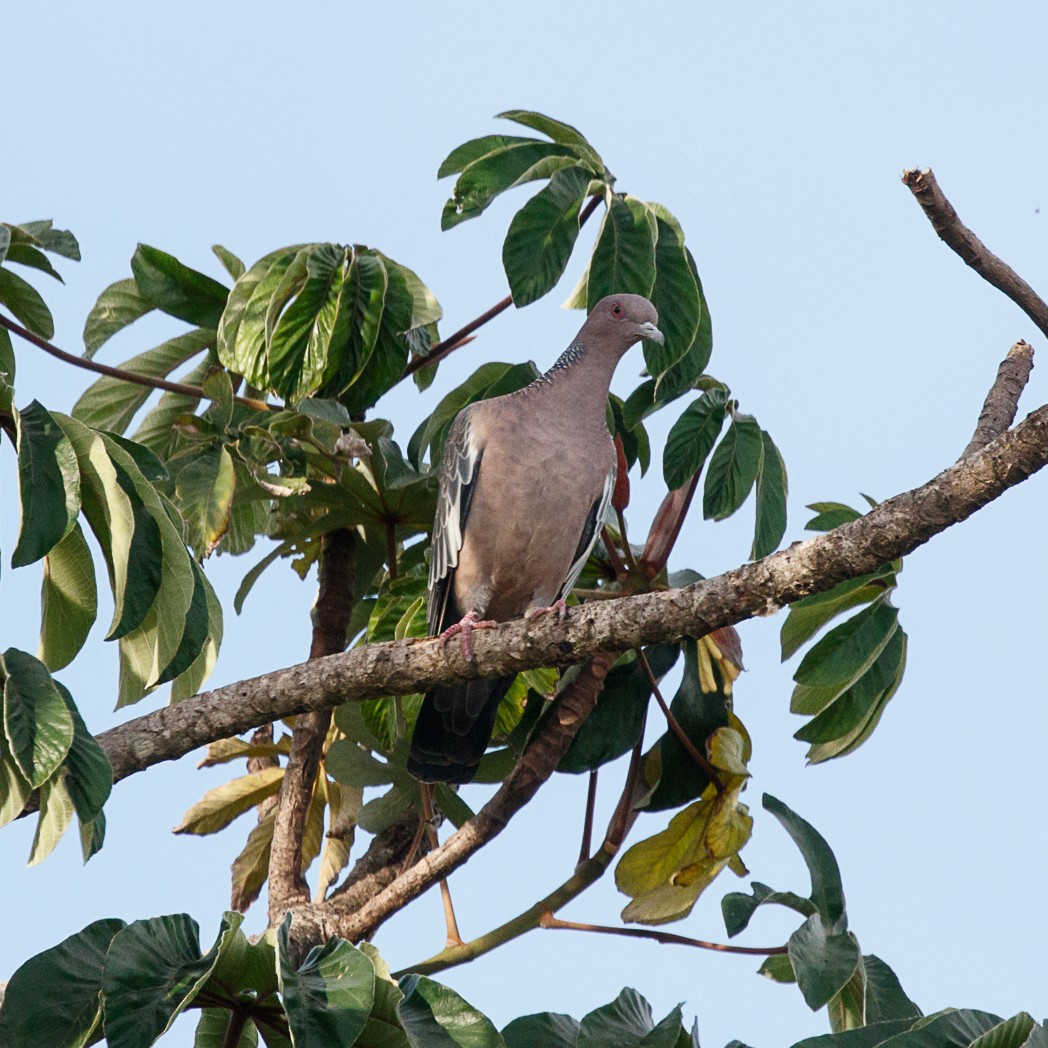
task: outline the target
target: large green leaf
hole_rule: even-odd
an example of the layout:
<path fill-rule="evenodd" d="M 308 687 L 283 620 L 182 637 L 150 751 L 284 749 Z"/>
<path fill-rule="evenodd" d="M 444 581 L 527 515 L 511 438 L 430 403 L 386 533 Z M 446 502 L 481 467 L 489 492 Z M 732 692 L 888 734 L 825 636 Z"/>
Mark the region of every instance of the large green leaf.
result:
<path fill-rule="evenodd" d="M 698 666 L 699 655 L 696 640 L 689 639 L 684 642 L 684 670 L 680 686 L 670 705 L 671 712 L 687 736 L 700 751 L 704 753 L 708 737 L 719 728 L 729 726 L 729 710 L 725 695 L 719 690 L 707 691 L 703 689 Z M 674 809 L 700 796 L 709 784 L 708 776 L 685 749 L 673 731 L 667 730 L 658 742 L 661 770 L 659 782 L 645 810 L 651 812 Z"/>
<path fill-rule="evenodd" d="M 747 927 L 758 907 L 767 904 L 778 904 L 793 910 L 807 917 L 816 912 L 815 905 L 808 899 L 791 892 L 777 892 L 762 883 L 754 881 L 752 885 L 752 895 L 747 895 L 740 892 L 730 893 L 722 898 L 721 907 L 728 937 L 734 937 Z"/>
<path fill-rule="evenodd" d="M 397 1004 L 397 1013 L 412 1048 L 504 1048 L 504 1041 L 490 1020 L 448 987 L 422 976 L 411 974 L 400 981 L 400 988 L 405 997 Z"/>
<path fill-rule="evenodd" d="M 54 324 L 50 310 L 37 290 L 20 276 L 8 269 L 0 268 L 0 305 L 5 307 L 32 333 L 45 339 L 51 339 L 54 333 Z"/>
<path fill-rule="evenodd" d="M 92 308 L 86 320 L 83 335 L 86 357 L 91 358 L 104 343 L 114 334 L 157 307 L 140 292 L 134 278 L 126 278 L 112 284 L 103 291 Z"/>
<path fill-rule="evenodd" d="M 109 1048 L 143 1048 L 154 1043 L 171 1025 L 179 1013 L 189 1005 L 203 987 L 216 964 L 224 944 L 232 940 L 242 919 L 239 914 L 226 913 L 215 945 L 205 956 L 200 953 L 198 924 L 185 913 L 136 921 L 126 927 L 113 938 L 104 966 L 102 985 L 106 1037 Z"/>
<path fill-rule="evenodd" d="M 5 732 L 0 729 L 0 827 L 7 825 L 20 815 L 32 792 L 32 788 L 14 760 Z"/>
<path fill-rule="evenodd" d="M 845 903 L 839 867 L 831 849 L 823 837 L 808 823 L 779 800 L 766 793 L 762 799 L 763 807 L 777 818 L 789 834 L 800 851 L 809 870 L 812 887 L 810 897 L 828 934 L 843 933 L 847 928 Z"/>
<path fill-rule="evenodd" d="M 671 428 L 663 455 L 663 474 L 667 486 L 672 489 L 679 488 L 689 481 L 692 475 L 703 467 L 722 429 L 728 399 L 727 390 L 711 390 L 703 393 L 689 405 Z"/>
<path fill-rule="evenodd" d="M 462 222 L 480 215 L 497 195 L 511 188 L 537 179 L 548 178 L 559 168 L 577 164 L 582 157 L 579 151 L 571 146 L 525 138 L 512 140 L 509 144 L 484 153 L 463 167 L 441 215 L 441 229 L 446 230 Z M 450 156 L 440 168 L 443 172 L 451 161 Z"/>
<path fill-rule="evenodd" d="M 768 555 L 777 549 L 785 533 L 787 520 L 786 505 L 788 488 L 786 470 L 782 457 L 767 431 L 761 430 L 762 449 L 761 462 L 756 482 L 756 518 L 753 544 L 750 553 L 752 559 L 759 559 Z"/>
<path fill-rule="evenodd" d="M 15 972 L 7 986 L 0 1015 L 0 1042 L 7 1048 L 83 1048 L 93 1036 L 101 1018 L 101 1002 L 99 996 L 106 953 L 115 934 L 125 926 L 124 921 L 113 917 L 96 921 L 54 947 L 29 959 Z"/>
<path fill-rule="evenodd" d="M 577 773 L 594 770 L 601 765 L 617 758 L 633 747 L 641 733 L 652 689 L 638 659 L 625 664 L 616 666 L 608 673 L 596 706 L 579 731 L 558 766 L 560 772 Z M 677 661 L 680 651 L 679 644 L 657 645 L 645 650 L 655 679 L 661 679 Z"/>
<path fill-rule="evenodd" d="M 697 278 L 691 267 L 680 224 L 667 210 L 659 205 L 653 205 L 657 223 L 657 236 L 655 248 L 655 280 L 650 297 L 659 314 L 659 325 L 665 339 L 664 345 L 646 340 L 643 347 L 647 371 L 657 382 L 689 353 L 698 338 L 703 315 L 706 308 Z"/>
<path fill-rule="evenodd" d="M 75 808 L 65 781 L 62 776 L 55 776 L 40 786 L 39 795 L 40 811 L 35 830 L 27 865 L 31 867 L 40 863 L 51 853 L 71 823 Z"/>
<path fill-rule="evenodd" d="M 297 970 L 289 959 L 290 914 L 277 931 L 279 961 L 278 972 L 279 985 L 295 1048 L 328 1048 L 333 1045 L 352 1045 L 365 1027 L 374 1001 L 376 976 L 371 960 L 353 945 L 336 937 L 310 951 Z"/>
<path fill-rule="evenodd" d="M 218 326 L 229 292 L 226 286 L 201 273 L 186 266 L 170 254 L 144 244 L 139 244 L 131 260 L 131 267 L 139 293 L 163 312 L 197 326 L 214 329 Z"/>
<path fill-rule="evenodd" d="M 553 288 L 563 275 L 579 232 L 579 213 L 592 175 L 587 169 L 572 165 L 554 172 L 548 184 L 519 210 L 512 220 L 503 247 L 503 262 L 515 306 L 522 307 L 540 298 Z"/>
<path fill-rule="evenodd" d="M 201 1010 L 201 1015 L 195 1031 L 193 1048 L 255 1048 L 258 1043 L 258 1030 L 250 1020 L 246 1021 L 235 1045 L 230 1045 L 226 1040 L 233 1014 L 231 1009 L 212 1007 L 206 1007 Z"/>
<path fill-rule="evenodd" d="M 829 931 L 818 914 L 814 914 L 791 935 L 788 946 L 790 960 L 800 989 L 806 1003 L 814 1011 L 827 1004 L 851 979 L 861 961 L 861 954 L 855 937 L 850 933 Z"/>
<path fill-rule="evenodd" d="M 38 560 L 67 535 L 74 527 L 80 508 L 80 476 L 74 449 L 51 414 L 35 400 L 17 415 L 18 433 L 18 465 L 22 520 L 18 542 L 12 556 L 12 567 L 20 567 Z"/>
<path fill-rule="evenodd" d="M 655 214 L 649 205 L 634 197 L 612 196 L 594 248 L 589 268 L 586 305 L 588 312 L 606 295 L 621 293 L 632 293 L 649 297 L 654 285 L 656 272 L 655 248 L 657 237 L 657 224 Z"/>
<path fill-rule="evenodd" d="M 52 219 L 24 222 L 10 228 L 13 232 L 25 234 L 46 251 L 74 261 L 80 261 L 81 257 L 79 245 L 76 237 L 68 230 L 54 229 Z"/>
<path fill-rule="evenodd" d="M 633 988 L 624 988 L 615 1000 L 588 1013 L 582 1020 L 579 1026 L 577 1048 L 634 1048 L 655 1028 L 649 1002 Z"/>
<path fill-rule="evenodd" d="M 722 520 L 734 513 L 746 500 L 760 471 L 763 446 L 760 427 L 751 415 L 736 414 L 724 436 L 711 456 L 704 484 L 703 512 L 705 519 Z"/>
<path fill-rule="evenodd" d="M 82 719 L 68 690 L 56 680 L 55 684 L 73 720 L 74 730 L 73 740 L 65 761 L 68 772 L 66 783 L 72 803 L 81 822 L 89 823 L 100 814 L 113 786 L 113 770 L 107 756 Z"/>
<path fill-rule="evenodd" d="M 922 1014 L 921 1009 L 906 995 L 896 974 L 884 961 L 873 955 L 864 955 L 863 962 L 866 978 L 866 1022 L 870 1024 L 908 1018 L 919 1018 Z"/>
<path fill-rule="evenodd" d="M 544 1048 L 575 1048 L 581 1023 L 566 1014 L 546 1012 L 520 1017 L 510 1022 L 501 1032 L 506 1048 L 534 1048 L 540 1044 Z"/>
<path fill-rule="evenodd" d="M 217 444 L 196 453 L 177 473 L 175 491 L 176 502 L 186 526 L 186 540 L 201 561 L 208 556 L 221 540 L 228 529 L 236 484 L 233 459 L 225 445 Z"/>
<path fill-rule="evenodd" d="M 870 606 L 834 628 L 806 653 L 794 675 L 795 681 L 800 688 L 835 690 L 838 695 L 869 669 L 898 629 L 898 610 L 888 603 L 886 595 L 882 595 Z M 803 692 L 796 692 L 790 708 L 795 712 L 819 712 L 803 702 Z"/>
<path fill-rule="evenodd" d="M 278 766 L 261 769 L 210 789 L 203 797 L 187 811 L 173 832 L 204 835 L 220 831 L 237 817 L 256 806 L 279 790 L 283 779 L 284 769 Z"/>
<path fill-rule="evenodd" d="M 103 375 L 83 393 L 72 409 L 72 416 L 91 427 L 123 434 L 138 411 L 154 391 L 150 387 Z M 214 344 L 216 334 L 211 329 L 197 328 L 135 356 L 120 365 L 121 370 L 156 378 L 166 378 L 174 369 Z"/>
<path fill-rule="evenodd" d="M 869 603 L 896 585 L 895 574 L 891 566 L 886 566 L 878 571 L 847 580 L 827 591 L 809 596 L 792 604 L 780 632 L 781 656 L 783 661 L 789 658 L 828 621 L 844 611 L 863 603 Z"/>
<path fill-rule="evenodd" d="M 41 626 L 38 656 L 52 673 L 69 664 L 81 649 L 97 616 L 97 592 L 93 560 L 80 526 L 77 522 L 67 536 L 52 548 L 45 558 L 41 595 Z"/>
<path fill-rule="evenodd" d="M 0 412 L 7 414 L 12 414 L 16 368 L 16 363 L 11 338 L 6 329 L 0 328 Z"/>
<path fill-rule="evenodd" d="M 0 657 L 0 674 L 3 678 L 4 728 L 13 758 L 25 779 L 36 789 L 52 776 L 65 759 L 73 742 L 74 724 L 66 704 L 46 668 L 38 659 L 16 648 L 8 648 Z"/>
<path fill-rule="evenodd" d="M 372 361 L 379 343 L 388 295 L 391 290 L 391 270 L 379 255 L 363 251 L 356 251 L 342 290 L 339 308 L 342 314 L 343 342 L 327 360 L 322 379 L 325 395 L 338 395 L 357 383 Z"/>

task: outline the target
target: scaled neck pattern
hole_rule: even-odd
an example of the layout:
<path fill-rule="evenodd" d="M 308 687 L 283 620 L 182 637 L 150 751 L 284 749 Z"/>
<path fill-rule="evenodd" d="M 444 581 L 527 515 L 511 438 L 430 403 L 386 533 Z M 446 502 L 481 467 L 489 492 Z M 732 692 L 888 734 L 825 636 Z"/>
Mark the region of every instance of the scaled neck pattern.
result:
<path fill-rule="evenodd" d="M 562 372 L 574 365 L 582 358 L 585 346 L 580 340 L 574 340 L 550 368 L 536 381 L 540 383 L 549 383 Z"/>

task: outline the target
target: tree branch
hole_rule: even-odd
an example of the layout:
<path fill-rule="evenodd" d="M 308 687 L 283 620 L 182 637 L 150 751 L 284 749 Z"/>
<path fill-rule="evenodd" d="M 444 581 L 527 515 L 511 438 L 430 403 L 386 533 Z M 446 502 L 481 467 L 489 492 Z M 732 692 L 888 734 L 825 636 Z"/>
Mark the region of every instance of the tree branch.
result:
<path fill-rule="evenodd" d="M 309 901 L 309 889 L 301 872 L 304 830 L 331 717 L 330 709 L 300 715 L 294 726 L 291 749 L 278 797 L 269 867 L 269 917 L 271 926 L 277 926 L 290 907 Z M 356 542 L 355 532 L 338 528 L 324 536 L 319 572 L 319 590 L 313 617 L 313 632 L 310 654 L 312 660 L 344 651 L 348 624 L 353 604 L 353 559 Z"/>
<path fill-rule="evenodd" d="M 720 576 L 682 588 L 572 607 L 563 623 L 554 617 L 508 623 L 475 636 L 475 663 L 467 663 L 458 645 L 441 652 L 435 640 L 407 640 L 370 645 L 219 688 L 132 720 L 98 736 L 119 780 L 162 761 L 176 759 L 204 744 L 292 714 L 329 709 L 344 702 L 424 691 L 436 685 L 518 672 L 523 669 L 577 664 L 599 653 L 617 653 L 644 645 L 699 635 L 761 615 L 907 555 L 946 528 L 965 519 L 1048 464 L 1048 409 L 1046 405 L 977 453 L 953 465 L 921 487 L 887 500 L 860 519 Z"/>
<path fill-rule="evenodd" d="M 58 359 L 77 367 L 130 383 L 206 400 L 210 399 L 202 388 L 192 385 L 149 376 L 106 365 L 90 359 L 72 354 L 59 348 L 48 341 L 36 335 L 5 316 L 0 315 L 0 326 L 6 329 Z M 279 406 L 254 399 L 235 396 L 234 401 L 256 410 L 278 410 Z"/>
<path fill-rule="evenodd" d="M 960 457 L 965 458 L 986 446 L 1011 426 L 1016 414 L 1019 399 L 1028 381 L 1033 365 L 1034 348 L 1023 340 L 1019 340 L 1011 348 L 999 367 L 996 378 L 985 399 L 973 437 Z"/>
<path fill-rule="evenodd" d="M 992 285 L 1014 301 L 1034 322 L 1042 333 L 1048 336 L 1048 305 L 1021 276 L 985 246 L 973 232 L 962 223 L 953 207 L 939 186 L 931 169 L 921 171 L 910 169 L 903 172 L 902 180 L 913 194 L 941 239 L 969 266 Z"/>

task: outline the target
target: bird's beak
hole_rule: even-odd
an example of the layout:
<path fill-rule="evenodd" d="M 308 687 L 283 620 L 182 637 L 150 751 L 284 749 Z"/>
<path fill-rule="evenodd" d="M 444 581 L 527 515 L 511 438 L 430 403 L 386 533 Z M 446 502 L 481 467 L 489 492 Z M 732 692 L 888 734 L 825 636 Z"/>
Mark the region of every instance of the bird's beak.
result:
<path fill-rule="evenodd" d="M 656 342 L 662 347 L 665 342 L 663 333 L 651 322 L 646 322 L 638 326 L 638 331 L 642 339 L 649 340 Z"/>

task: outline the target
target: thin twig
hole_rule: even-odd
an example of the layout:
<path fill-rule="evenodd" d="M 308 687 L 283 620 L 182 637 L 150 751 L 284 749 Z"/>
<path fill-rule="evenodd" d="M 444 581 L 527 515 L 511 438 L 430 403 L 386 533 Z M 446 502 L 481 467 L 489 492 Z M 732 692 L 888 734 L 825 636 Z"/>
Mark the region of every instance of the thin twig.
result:
<path fill-rule="evenodd" d="M 1019 398 L 1028 382 L 1033 365 L 1034 348 L 1022 339 L 1013 345 L 999 367 L 996 378 L 987 395 L 972 439 L 961 455 L 961 460 L 983 448 L 1011 426 L 1017 411 Z"/>
<path fill-rule="evenodd" d="M 598 769 L 594 768 L 590 771 L 589 776 L 587 795 L 582 837 L 578 862 L 581 863 L 587 860 L 591 856 L 592 830 L 598 780 Z"/>
<path fill-rule="evenodd" d="M 198 399 L 210 399 L 201 387 L 148 376 L 107 365 L 69 353 L 31 332 L 0 314 L 0 326 L 8 330 L 60 360 L 74 366 L 129 383 L 180 394 Z M 281 405 L 272 405 L 262 401 L 236 396 L 234 401 L 255 410 L 281 410 Z"/>
<path fill-rule="evenodd" d="M 406 366 L 401 376 L 402 379 L 425 367 L 437 364 L 452 352 L 466 344 L 473 332 L 509 308 L 513 304 L 512 295 L 507 296 L 443 340 L 434 345 L 426 355 L 413 357 Z M 579 215 L 579 224 L 580 228 L 591 216 L 603 198 L 603 194 L 595 194 Z"/>
<path fill-rule="evenodd" d="M 627 569 L 612 540 L 608 528 L 603 526 L 601 532 L 601 536 L 608 554 L 612 567 L 616 574 L 616 578 L 620 580 L 625 577 L 627 573 Z"/>
<path fill-rule="evenodd" d="M 938 184 L 931 169 L 922 170 L 905 170 L 901 179 L 913 194 L 941 239 L 970 267 L 1019 306 L 1033 321 L 1042 333 L 1048 336 L 1048 305 L 1021 276 L 985 246 L 973 232 L 962 223 L 953 207 Z"/>
<path fill-rule="evenodd" d="M 659 686 L 644 652 L 639 647 L 636 651 L 637 658 L 644 671 L 650 686 L 670 728 L 690 757 L 704 772 L 719 794 L 724 791 L 717 770 L 695 746 L 673 714 L 661 693 Z"/>
<path fill-rule="evenodd" d="M 690 946 L 713 951 L 737 954 L 767 956 L 787 954 L 789 948 L 785 945 L 773 947 L 744 947 L 695 939 L 671 933 L 641 929 L 629 929 L 560 920 L 548 912 L 540 921 L 540 927 L 551 929 L 568 929 L 654 940 L 661 944 L 673 944 Z"/>
<path fill-rule="evenodd" d="M 632 569 L 636 567 L 636 561 L 628 540 L 625 517 L 623 511 L 616 507 L 616 512 L 625 560 L 629 568 Z"/>

